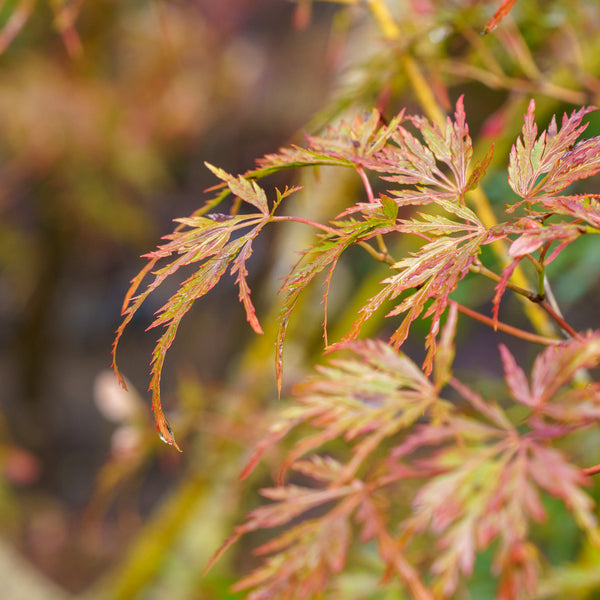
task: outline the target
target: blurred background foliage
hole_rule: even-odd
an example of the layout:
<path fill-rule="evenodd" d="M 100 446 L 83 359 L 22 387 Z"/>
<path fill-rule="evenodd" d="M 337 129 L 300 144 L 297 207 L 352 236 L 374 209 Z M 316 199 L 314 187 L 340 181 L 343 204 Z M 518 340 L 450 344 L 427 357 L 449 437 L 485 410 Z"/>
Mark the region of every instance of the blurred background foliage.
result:
<path fill-rule="evenodd" d="M 184 452 L 181 456 L 157 440 L 145 391 L 154 336 L 142 332 L 173 288 L 159 290 L 136 319 L 123 342 L 119 363 L 133 390 L 125 394 L 108 370 L 110 346 L 129 279 L 142 267 L 139 257 L 173 228 L 172 219 L 189 214 L 203 203 L 203 190 L 216 183 L 203 165 L 204 160 L 237 174 L 253 167 L 253 160 L 342 118 L 376 106 L 388 117 L 403 108 L 435 118 L 463 93 L 477 159 L 496 141 L 485 189 L 493 204 L 502 207 L 509 192 L 505 168 L 510 147 L 519 132 L 528 98 L 536 97 L 538 123 L 581 104 L 600 104 L 600 8 L 596 0 L 522 0 L 491 35 L 480 35 L 500 0 L 408 0 L 323 2 L 270 0 L 50 0 L 15 0 L 0 4 L 0 380 L 0 586 L 2 598 L 186 599 L 235 598 L 229 587 L 253 564 L 251 549 L 264 533 L 233 550 L 206 576 L 202 566 L 246 511 L 259 503 L 258 488 L 268 484 L 278 460 L 272 453 L 250 482 L 239 483 L 237 476 L 276 409 L 273 357 L 278 285 L 311 233 L 296 225 L 272 232 L 257 246 L 251 264 L 251 283 L 266 333 L 258 339 L 249 329 L 233 288 L 220 285 L 187 316 L 167 360 L 163 391 L 168 414 Z M 562 506 L 550 505 L 548 525 L 537 534 L 551 563 L 559 565 L 544 582 L 546 597 L 591 598 L 600 585 L 600 558 L 580 543 L 575 528 L 563 527 Z M 586 239 L 564 252 L 549 272 L 560 304 L 575 327 L 598 327 L 597 243 Z M 337 271 L 329 303 L 331 340 L 354 319 L 358 303 L 374 291 L 385 269 L 351 250 Z M 304 188 L 292 210 L 314 220 L 330 218 L 360 192 L 359 180 L 346 172 L 325 169 L 298 174 Z M 322 348 L 319 285 L 302 298 L 286 344 L 286 388 L 301 378 Z M 456 366 L 489 394 L 498 397 L 497 334 L 462 321 Z M 364 546 L 336 585 L 333 598 L 405 598 L 399 586 L 377 587 L 381 572 L 371 548 Z M 591 432 L 572 449 L 585 465 L 600 462 L 600 434 Z M 462 289 L 472 307 L 488 311 L 493 289 L 467 281 Z M 484 555 L 470 587 L 473 598 L 493 598 Z M 517 325 L 525 323 L 518 303 L 505 302 Z M 419 361 L 422 343 L 418 339 L 404 349 Z M 598 135 L 600 119 L 592 114 L 589 135 Z M 292 181 L 291 174 L 266 183 L 281 186 Z M 381 318 L 365 334 L 386 331 Z M 400 240 L 399 252 L 410 250 L 410 241 Z M 511 347 L 526 362 L 532 356 Z"/>

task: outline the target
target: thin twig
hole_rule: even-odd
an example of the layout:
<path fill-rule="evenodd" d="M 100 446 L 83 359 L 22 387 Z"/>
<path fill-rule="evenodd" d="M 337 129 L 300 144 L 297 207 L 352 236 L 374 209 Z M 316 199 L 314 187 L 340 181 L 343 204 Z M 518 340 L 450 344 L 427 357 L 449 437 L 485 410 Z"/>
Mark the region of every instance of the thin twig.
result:
<path fill-rule="evenodd" d="M 580 334 L 571 327 L 554 309 L 551 305 L 546 299 L 542 299 L 542 300 L 538 302 L 542 309 L 567 333 L 572 337 L 578 339 L 581 337 Z"/>
<path fill-rule="evenodd" d="M 393 258 L 389 253 L 382 234 L 377 234 L 376 238 L 379 250 L 381 254 L 384 258 L 384 262 L 386 262 L 391 265 L 392 265 L 396 262 Z"/>
<path fill-rule="evenodd" d="M 444 71 L 451 74 L 476 80 L 493 89 L 508 89 L 514 91 L 519 91 L 528 94 L 545 93 L 565 102 L 580 104 L 585 104 L 587 97 L 585 93 L 556 85 L 544 79 L 536 82 L 494 73 L 487 69 L 450 60 L 441 60 L 436 64 Z"/>
<path fill-rule="evenodd" d="M 471 271 L 475 273 L 479 273 L 497 282 L 500 282 L 502 278 L 497 274 L 478 262 L 475 262 L 471 267 Z M 533 302 L 537 302 L 537 295 L 525 289 L 510 282 L 506 282 L 506 287 L 516 293 L 525 297 Z"/>
<path fill-rule="evenodd" d="M 390 265 L 395 265 L 396 261 L 388 252 L 384 244 L 384 250 L 379 252 L 374 248 L 367 242 L 363 241 L 357 243 L 364 249 L 376 260 L 380 262 L 384 262 Z"/>
<path fill-rule="evenodd" d="M 506 287 L 530 300 L 532 302 L 537 304 L 551 317 L 553 321 L 571 337 L 576 338 L 581 337 L 564 319 L 560 313 L 552 305 L 544 295 L 534 293 L 508 282 L 507 281 Z M 474 263 L 471 268 L 474 273 L 480 273 L 493 280 L 499 282 L 502 278 L 492 271 L 488 269 L 479 263 Z"/>
<path fill-rule="evenodd" d="M 334 228 L 318 222 L 313 221 L 299 217 L 287 215 L 282 215 L 280 216 L 271 216 L 269 219 L 270 222 L 283 221 L 288 221 L 302 223 L 322 230 L 328 233 L 339 236 L 341 232 Z"/>
<path fill-rule="evenodd" d="M 560 340 L 545 337 L 525 331 L 501 322 L 500 321 L 496 322 L 494 320 L 468 308 L 455 301 L 451 300 L 449 302 L 455 304 L 460 312 L 470 317 L 495 329 L 498 329 L 510 335 L 535 343 L 546 345 L 556 345 L 560 343 Z"/>
<path fill-rule="evenodd" d="M 362 166 L 357 164 L 356 170 L 359 175 L 360 176 L 367 194 L 368 199 L 370 204 L 374 204 L 375 200 L 372 188 L 368 178 Z"/>
<path fill-rule="evenodd" d="M 526 254 L 525 257 L 527 259 L 532 263 L 537 272 L 542 274 L 545 272 L 543 266 L 536 258 L 529 254 Z"/>

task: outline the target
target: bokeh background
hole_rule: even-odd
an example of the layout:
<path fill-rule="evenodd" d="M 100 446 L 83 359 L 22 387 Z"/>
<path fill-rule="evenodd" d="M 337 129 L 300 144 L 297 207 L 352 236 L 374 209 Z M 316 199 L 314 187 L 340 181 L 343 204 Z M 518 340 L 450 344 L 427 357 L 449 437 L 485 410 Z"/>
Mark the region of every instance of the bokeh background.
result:
<path fill-rule="evenodd" d="M 2 189 L 0 203 L 0 336 L 1 466 L 0 520 L 8 563 L 13 548 L 26 557 L 33 568 L 69 592 L 81 594 L 122 557 L 128 544 L 192 459 L 180 457 L 156 440 L 145 393 L 134 401 L 123 400 L 109 370 L 111 345 L 128 282 L 144 263 L 138 256 L 152 249 L 173 227 L 172 219 L 189 214 L 204 201 L 203 190 L 215 182 L 203 161 L 240 173 L 253 166 L 254 158 L 289 142 L 324 102 L 331 88 L 332 61 L 328 59 L 333 6 L 317 7 L 311 26 L 301 31 L 293 28 L 294 5 L 276 0 L 243 1 L 129 2 L 105 0 L 69 4 L 61 11 L 50 3 L 4 5 L 1 17 L 9 29 L 14 13 L 27 21 L 0 58 L 0 141 Z M 167 368 L 165 401 L 174 400 L 185 377 L 218 383 L 248 336 L 235 292 L 221 287 L 190 317 Z M 154 334 L 142 334 L 160 299 L 146 308 L 124 339 L 120 366 L 135 389 L 145 392 Z M 23 582 L 31 573 L 0 569 L 15 579 L 14 588 L 25 585 L 20 597 L 35 598 Z M 68 6 L 76 10 L 75 30 L 61 29 L 59 17 L 69 20 Z M 109 491 L 122 484 L 116 507 L 110 505 Z M 119 466 L 101 471 L 111 456 Z"/>
<path fill-rule="evenodd" d="M 238 598 L 228 588 L 253 561 L 243 544 L 205 576 L 202 567 L 244 512 L 259 502 L 254 490 L 268 481 L 268 466 L 247 485 L 236 478 L 275 407 L 272 326 L 260 340 L 248 328 L 234 288 L 222 283 L 186 317 L 166 363 L 163 401 L 184 452 L 180 455 L 157 439 L 148 404 L 148 366 L 157 332 L 143 332 L 176 285 L 159 290 L 139 312 L 122 341 L 118 364 L 131 384 L 129 395 L 119 388 L 110 370 L 110 350 L 128 283 L 143 265 L 142 255 L 173 229 L 173 219 L 191 214 L 207 197 L 203 191 L 216 183 L 203 162 L 207 161 L 235 174 L 252 168 L 255 159 L 288 143 L 302 143 L 302 131 L 318 132 L 324 124 L 377 105 L 390 116 L 405 105 L 413 112 L 423 112 L 408 85 L 403 57 L 415 57 L 445 110 L 463 93 L 472 132 L 484 150 L 495 135 L 502 134 L 489 174 L 488 195 L 501 207 L 508 190 L 504 168 L 510 144 L 518 133 L 528 97 L 536 97 L 541 120 L 584 103 L 600 103 L 600 10 L 593 0 L 523 2 L 495 34 L 479 35 L 500 2 L 402 0 L 388 3 L 404 34 L 398 42 L 386 41 L 363 2 L 288 2 L 281 0 L 98 0 L 35 2 L 24 0 L 0 5 L 0 337 L 0 596 L 9 600 L 85 598 Z M 556 293 L 574 327 L 598 327 L 598 246 L 585 240 L 554 265 Z M 300 227 L 269 233 L 256 247 L 250 278 L 260 315 L 271 325 L 277 287 L 306 235 Z M 364 298 L 383 275 L 369 261 L 350 252 L 353 261 L 341 264 L 330 306 L 334 337 L 356 313 L 356 298 Z M 324 171 L 317 180 L 312 173 L 301 176 L 305 191 L 295 207 L 314 218 L 332 216 L 359 192 L 358 182 L 347 174 Z M 306 299 L 286 352 L 289 382 L 302 377 L 309 357 L 321 348 L 319 290 Z M 497 336 L 481 327 L 465 328 L 459 366 L 494 388 Z M 467 284 L 464 291 L 471 303 L 489 309 L 492 288 Z M 267 184 L 281 186 L 296 180 L 292 174 L 275 177 Z M 576 540 L 568 530 L 555 550 L 559 553 Z M 591 116 L 590 136 L 600 130 L 598 118 Z M 406 347 L 419 360 L 419 340 Z"/>

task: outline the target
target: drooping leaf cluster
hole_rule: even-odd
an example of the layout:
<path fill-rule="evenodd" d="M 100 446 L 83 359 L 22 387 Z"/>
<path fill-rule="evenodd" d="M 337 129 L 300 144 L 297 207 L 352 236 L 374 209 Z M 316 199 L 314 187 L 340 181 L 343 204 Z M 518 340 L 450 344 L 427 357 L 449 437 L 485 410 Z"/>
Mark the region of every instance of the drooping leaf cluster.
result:
<path fill-rule="evenodd" d="M 147 256 L 148 264 L 134 280 L 123 307 L 124 319 L 114 344 L 148 295 L 183 266 L 196 265 L 198 269 L 181 283 L 179 290 L 159 311 L 151 327 L 165 327 L 154 351 L 150 386 L 158 429 L 165 442 L 176 443 L 160 407 L 160 377 L 165 357 L 185 313 L 228 272 L 234 277 L 248 322 L 257 333 L 263 332 L 251 299 L 246 265 L 254 240 L 267 224 L 297 221 L 317 229 L 316 241 L 304 249 L 281 286 L 275 372 L 281 389 L 283 344 L 288 323 L 302 292 L 321 274 L 325 312 L 333 271 L 347 248 L 358 245 L 391 269 L 377 293 L 366 300 L 342 340 L 325 339 L 327 347 L 347 353 L 319 370 L 319 375 L 296 389 L 296 401 L 259 445 L 244 474 L 253 469 L 265 449 L 302 423 L 312 429 L 294 445 L 281 469 L 310 479 L 313 485 L 280 484 L 263 492 L 273 503 L 253 511 L 222 548 L 255 529 L 287 526 L 283 533 L 256 550 L 266 561 L 236 588 L 253 589 L 248 598 L 308 598 L 323 591 L 346 563 L 352 540 L 374 541 L 388 577 L 397 575 L 416 599 L 451 598 L 464 576 L 472 574 L 478 552 L 493 548 L 493 570 L 498 578 L 498 599 L 525 598 L 535 594 L 543 559 L 531 535 L 531 523 L 545 520 L 542 496 L 559 498 L 594 545 L 599 543 L 592 501 L 585 493 L 586 476 L 555 444 L 556 440 L 596 423 L 600 415 L 600 390 L 596 383 L 571 387 L 581 370 L 595 367 L 600 361 L 600 332 L 576 333 L 546 297 L 546 266 L 580 235 L 600 233 L 600 213 L 595 195 L 564 194 L 570 184 L 599 172 L 600 139 L 578 140 L 586 127 L 581 120 L 592 108 L 584 108 L 564 116 L 559 130 L 555 120 L 538 136 L 533 101 L 529 104 L 522 133 L 509 154 L 508 178 L 517 199 L 507 205 L 505 222 L 486 226 L 469 204 L 469 193 L 479 186 L 493 152 L 473 166 L 472 143 L 461 97 L 453 116 L 442 125 L 401 113 L 386 125 L 377 111 L 333 128 L 321 137 L 307 136 L 307 148 L 292 147 L 260 159 L 257 169 L 236 177 L 210 166 L 222 182 L 215 197 L 179 225 L 162 246 Z M 507 348 L 499 347 L 510 400 L 527 414 L 517 422 L 502 405 L 477 394 L 452 376 L 457 310 L 526 338 L 527 334 L 500 322 L 498 312 L 501 298 L 508 288 L 539 304 L 571 338 L 567 340 L 535 337 L 549 347 L 536 358 L 530 381 Z M 256 180 L 283 169 L 322 165 L 353 169 L 364 185 L 364 198 L 347 207 L 328 224 L 280 213 L 280 205 L 299 188 L 286 189 L 270 202 Z M 488 276 L 497 281 L 492 320 L 456 303 L 450 296 L 470 271 Z M 416 318 L 429 319 L 425 362 L 421 368 L 398 351 Z M 388 342 L 358 341 L 363 324 L 385 305 L 395 325 Z M 508 242 L 509 263 L 497 274 L 480 263 L 482 246 Z M 521 288 L 510 281 L 523 258 L 534 264 L 538 278 L 535 291 Z M 436 544 L 437 554 L 427 565 L 427 577 L 414 565 L 420 539 Z M 393 257 L 394 242 L 410 234 L 420 245 L 405 256 Z M 341 456 L 316 453 L 336 443 L 342 446 Z M 216 212 L 228 195 L 235 197 L 230 213 Z M 137 291 L 146 276 L 154 277 L 141 294 Z M 386 191 L 374 194 L 374 179 Z"/>

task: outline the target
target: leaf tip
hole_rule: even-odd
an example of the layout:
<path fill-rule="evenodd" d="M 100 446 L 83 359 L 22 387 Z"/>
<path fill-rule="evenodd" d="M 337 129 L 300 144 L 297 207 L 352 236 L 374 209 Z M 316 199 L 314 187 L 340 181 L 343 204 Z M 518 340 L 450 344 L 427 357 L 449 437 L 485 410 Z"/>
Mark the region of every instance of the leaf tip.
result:
<path fill-rule="evenodd" d="M 160 440 L 167 444 L 174 447 L 178 452 L 182 452 L 175 439 L 174 433 L 163 413 L 159 407 L 155 412 L 156 427 Z"/>

